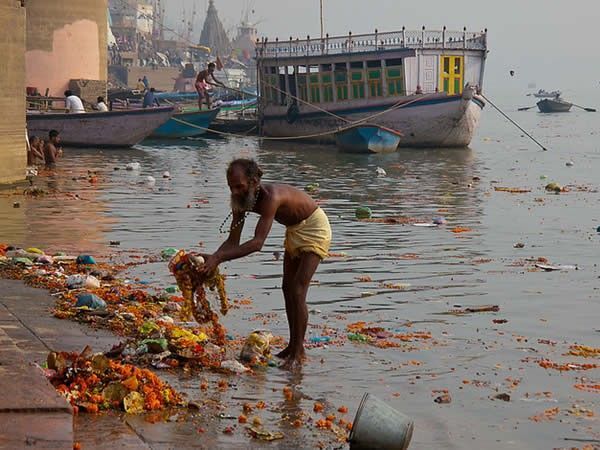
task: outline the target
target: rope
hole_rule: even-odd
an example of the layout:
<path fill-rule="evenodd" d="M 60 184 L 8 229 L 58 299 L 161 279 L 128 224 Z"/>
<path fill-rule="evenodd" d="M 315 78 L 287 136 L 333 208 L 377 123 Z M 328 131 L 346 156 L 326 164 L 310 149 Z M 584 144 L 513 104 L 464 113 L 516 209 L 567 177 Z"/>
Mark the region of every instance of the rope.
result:
<path fill-rule="evenodd" d="M 544 151 L 547 151 L 547 148 L 545 147 L 530 134 L 526 131 L 518 124 L 506 114 L 498 107 L 488 98 L 484 95 L 480 94 L 485 100 L 503 116 L 519 129 L 521 131 L 535 143 Z"/>

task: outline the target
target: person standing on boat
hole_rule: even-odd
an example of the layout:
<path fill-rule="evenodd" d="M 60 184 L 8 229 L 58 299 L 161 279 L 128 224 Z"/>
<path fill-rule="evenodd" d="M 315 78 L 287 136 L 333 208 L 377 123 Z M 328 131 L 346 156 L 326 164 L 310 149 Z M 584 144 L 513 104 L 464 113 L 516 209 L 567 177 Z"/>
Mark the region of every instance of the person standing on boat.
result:
<path fill-rule="evenodd" d="M 72 93 L 72 91 L 68 90 L 64 92 L 66 98 L 65 102 L 66 108 L 66 113 L 74 113 L 78 114 L 86 112 L 84 108 L 83 104 L 80 98 Z"/>
<path fill-rule="evenodd" d="M 144 86 L 145 90 L 148 90 L 150 86 L 149 83 L 149 81 L 146 75 L 145 74 L 142 80 L 141 80 Z"/>
<path fill-rule="evenodd" d="M 261 250 L 275 220 L 286 227 L 282 288 L 290 334 L 289 345 L 276 356 L 285 360 L 283 368 L 291 369 L 300 365 L 305 356 L 304 341 L 308 320 L 306 297 L 311 280 L 320 262 L 328 256 L 332 233 L 327 216 L 311 197 L 297 188 L 284 184 L 261 183 L 262 171 L 253 159 L 237 159 L 231 162 L 227 170 L 227 180 L 231 193 L 232 223 L 227 240 L 211 255 L 202 255 L 205 259 L 205 264 L 199 269 L 202 274 L 209 274 L 221 263 L 240 258 Z M 242 229 L 246 218 L 252 211 L 260 216 L 253 238 L 240 245 Z"/>
<path fill-rule="evenodd" d="M 210 111 L 212 104 L 208 90 L 210 85 L 215 86 L 227 87 L 223 83 L 219 81 L 215 78 L 214 73 L 216 67 L 215 63 L 210 62 L 206 69 L 198 73 L 195 83 L 195 87 L 197 91 L 198 95 L 198 104 L 200 111 L 202 108 L 202 104 L 204 99 L 206 101 L 207 107 Z"/>
<path fill-rule="evenodd" d="M 156 104 L 156 106 L 160 106 L 158 99 L 155 96 L 155 88 L 150 88 L 150 90 L 146 92 L 144 96 L 143 103 L 143 108 L 154 107 Z"/>
<path fill-rule="evenodd" d="M 62 147 L 60 147 L 60 140 L 59 131 L 52 129 L 49 133 L 49 140 L 46 144 L 44 148 L 44 154 L 45 164 L 47 168 L 55 168 L 57 160 L 62 154 Z"/>

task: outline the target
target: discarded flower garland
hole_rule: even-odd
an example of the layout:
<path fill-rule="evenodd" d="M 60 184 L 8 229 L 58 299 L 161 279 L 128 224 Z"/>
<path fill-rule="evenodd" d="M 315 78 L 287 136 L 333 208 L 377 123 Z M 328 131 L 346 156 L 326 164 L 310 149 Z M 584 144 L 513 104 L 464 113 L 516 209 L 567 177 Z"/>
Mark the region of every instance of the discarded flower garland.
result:
<path fill-rule="evenodd" d="M 220 301 L 220 310 L 223 315 L 227 314 L 229 306 L 224 284 L 224 279 L 217 267 L 209 276 L 204 276 L 198 271 L 198 267 L 204 263 L 203 259 L 185 252 L 184 250 L 180 250 L 169 262 L 169 269 L 174 276 L 186 302 L 180 312 L 180 316 L 182 320 L 188 320 L 193 316 L 196 321 L 201 324 L 212 322 L 216 328 L 218 325 L 218 316 L 211 308 L 206 295 L 205 287 L 217 291 Z"/>

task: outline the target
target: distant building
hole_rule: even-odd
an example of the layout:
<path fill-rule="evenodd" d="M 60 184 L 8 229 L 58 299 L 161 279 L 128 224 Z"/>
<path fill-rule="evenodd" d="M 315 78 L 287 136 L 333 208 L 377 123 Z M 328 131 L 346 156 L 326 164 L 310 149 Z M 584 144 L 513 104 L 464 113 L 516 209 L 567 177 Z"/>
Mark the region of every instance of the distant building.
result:
<path fill-rule="evenodd" d="M 107 77 L 107 0 L 29 0 L 25 3 L 27 12 L 26 39 L 26 85 L 37 88 L 43 94 L 47 88 L 50 96 L 61 96 L 69 86 L 72 79 L 95 80 L 106 83 Z"/>
<path fill-rule="evenodd" d="M 214 4 L 214 0 L 209 0 L 209 4 L 206 17 L 200 37 L 199 44 L 210 48 L 212 55 L 219 56 L 229 56 L 232 49 L 231 43 L 223 26 L 218 16 L 217 10 Z"/>

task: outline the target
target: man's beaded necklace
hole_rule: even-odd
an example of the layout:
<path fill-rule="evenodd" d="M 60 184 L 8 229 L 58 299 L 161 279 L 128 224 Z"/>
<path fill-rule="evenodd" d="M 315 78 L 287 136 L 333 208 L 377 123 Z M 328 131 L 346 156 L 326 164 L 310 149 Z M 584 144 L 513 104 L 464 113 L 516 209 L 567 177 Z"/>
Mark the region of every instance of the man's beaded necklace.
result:
<path fill-rule="evenodd" d="M 257 188 L 255 198 L 253 203 L 250 209 L 245 211 L 243 217 L 237 222 L 232 224 L 229 230 L 230 232 L 234 230 L 243 224 L 245 220 L 255 207 L 257 203 L 260 193 L 260 184 Z M 231 211 L 226 217 L 223 221 L 219 227 L 219 232 L 222 234 L 227 234 L 228 232 L 223 230 L 223 228 L 228 220 L 232 217 L 234 211 Z"/>

